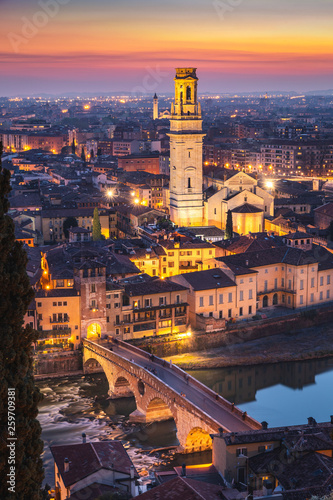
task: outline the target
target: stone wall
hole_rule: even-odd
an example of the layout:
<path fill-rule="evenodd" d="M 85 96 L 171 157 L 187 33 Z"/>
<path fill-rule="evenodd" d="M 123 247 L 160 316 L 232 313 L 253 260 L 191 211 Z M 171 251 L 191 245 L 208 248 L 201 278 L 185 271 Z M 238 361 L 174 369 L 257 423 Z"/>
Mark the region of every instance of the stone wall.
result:
<path fill-rule="evenodd" d="M 40 354 L 34 356 L 34 374 L 37 378 L 41 378 L 42 375 L 58 375 L 60 376 L 70 374 L 74 372 L 82 371 L 82 355 L 80 351 L 75 351 L 70 353 L 57 353 L 44 355 Z"/>
<path fill-rule="evenodd" d="M 333 311 L 332 307 L 325 307 L 318 309 L 308 310 L 283 317 L 278 317 L 271 319 L 240 323 L 236 325 L 230 325 L 227 330 L 208 333 L 194 333 L 192 337 L 179 340 L 168 338 L 141 339 L 135 342 L 136 346 L 160 357 L 164 358 L 174 355 L 206 350 L 245 342 L 284 333 L 292 333 L 307 328 L 333 321 Z"/>

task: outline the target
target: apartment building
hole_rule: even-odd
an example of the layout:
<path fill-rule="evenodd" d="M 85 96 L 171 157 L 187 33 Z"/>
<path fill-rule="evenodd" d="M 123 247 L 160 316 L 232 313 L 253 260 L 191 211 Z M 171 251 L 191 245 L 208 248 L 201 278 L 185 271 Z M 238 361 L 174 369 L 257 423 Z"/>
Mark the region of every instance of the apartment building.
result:
<path fill-rule="evenodd" d="M 178 283 L 188 288 L 188 295 L 187 300 L 189 307 L 190 323 L 194 328 L 207 331 L 219 330 L 225 327 L 225 322 L 234 319 L 239 319 L 251 317 L 256 313 L 256 271 L 247 268 L 235 267 L 226 271 L 218 268 L 198 272 L 194 272 L 182 275 L 174 276 L 170 278 L 173 282 Z"/>
<path fill-rule="evenodd" d="M 232 270 L 234 266 L 245 267 L 257 271 L 257 309 L 278 305 L 294 309 L 322 304 L 332 301 L 333 263 L 333 255 L 324 248 L 313 245 L 311 236 L 306 233 L 297 233 L 284 236 L 286 246 L 253 252 L 249 252 L 217 258 L 221 262 L 223 271 Z"/>

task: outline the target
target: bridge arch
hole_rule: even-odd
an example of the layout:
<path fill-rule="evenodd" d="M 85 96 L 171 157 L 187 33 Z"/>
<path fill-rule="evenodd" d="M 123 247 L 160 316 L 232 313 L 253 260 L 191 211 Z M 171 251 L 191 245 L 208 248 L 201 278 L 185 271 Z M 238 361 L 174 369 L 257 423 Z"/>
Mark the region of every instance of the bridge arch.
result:
<path fill-rule="evenodd" d="M 115 398 L 127 397 L 131 397 L 135 396 L 134 391 L 131 384 L 126 376 L 123 376 L 126 374 L 122 374 L 115 378 L 114 386 L 112 396 Z"/>
<path fill-rule="evenodd" d="M 188 434 L 186 439 L 185 448 L 185 453 L 192 453 L 201 451 L 212 450 L 212 439 L 209 433 L 205 430 L 200 427 L 194 427 Z"/>
<path fill-rule="evenodd" d="M 173 414 L 169 406 L 164 400 L 159 397 L 153 397 L 149 402 L 147 406 L 146 413 L 146 422 L 167 420 L 171 419 L 175 419 Z"/>

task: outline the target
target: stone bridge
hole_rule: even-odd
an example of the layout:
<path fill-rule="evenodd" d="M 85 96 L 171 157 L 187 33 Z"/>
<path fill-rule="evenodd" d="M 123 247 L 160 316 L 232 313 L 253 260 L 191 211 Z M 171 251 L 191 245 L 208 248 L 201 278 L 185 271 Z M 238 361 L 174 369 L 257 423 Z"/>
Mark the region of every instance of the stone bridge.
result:
<path fill-rule="evenodd" d="M 174 419 L 177 429 L 177 435 L 179 442 L 179 450 L 185 453 L 207 450 L 212 448 L 212 441 L 210 434 L 218 433 L 221 427 L 226 432 L 238 431 L 262 428 L 259 423 L 176 366 L 121 341 L 115 341 L 109 344 L 100 344 L 84 339 L 83 361 L 85 374 L 103 370 L 109 383 L 109 395 L 114 398 L 134 396 L 137 408 L 130 416 L 130 420 L 137 422 L 151 422 L 163 420 Z"/>

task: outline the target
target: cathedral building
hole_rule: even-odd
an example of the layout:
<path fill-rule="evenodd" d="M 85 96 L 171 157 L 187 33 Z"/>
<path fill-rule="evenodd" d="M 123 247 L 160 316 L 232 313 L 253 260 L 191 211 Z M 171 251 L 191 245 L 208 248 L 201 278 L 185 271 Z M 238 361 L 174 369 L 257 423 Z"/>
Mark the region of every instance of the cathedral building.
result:
<path fill-rule="evenodd" d="M 170 139 L 170 218 L 177 226 L 203 226 L 203 197 L 202 146 L 203 140 L 201 106 L 197 99 L 197 83 L 196 68 L 177 68 L 175 80 L 175 99 L 171 106 L 170 131 L 169 135 Z"/>

